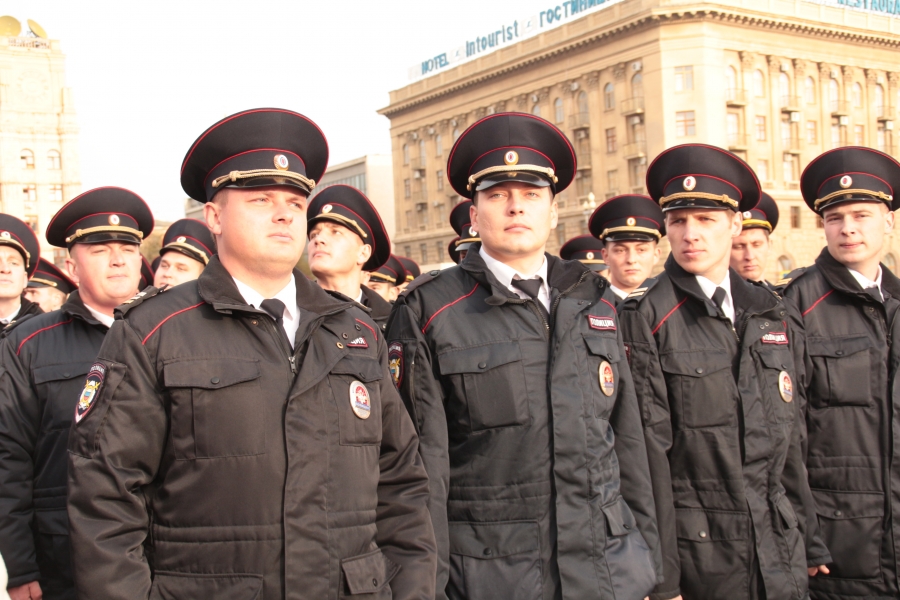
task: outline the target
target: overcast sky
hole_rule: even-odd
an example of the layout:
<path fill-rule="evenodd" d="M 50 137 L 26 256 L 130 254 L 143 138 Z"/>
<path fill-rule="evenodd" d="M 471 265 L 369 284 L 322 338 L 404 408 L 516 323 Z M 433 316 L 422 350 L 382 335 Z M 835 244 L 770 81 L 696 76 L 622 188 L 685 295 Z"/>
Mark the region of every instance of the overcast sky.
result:
<path fill-rule="evenodd" d="M 284 107 L 305 114 L 318 123 L 329 140 L 331 165 L 366 154 L 390 152 L 389 121 L 375 112 L 388 103 L 388 92 L 408 83 L 409 66 L 527 14 L 533 14 L 557 1 L 523 0 L 514 3 L 477 0 L 434 2 L 402 0 L 325 2 L 257 0 L 195 0 L 143 2 L 5 0 L 0 11 L 22 21 L 33 19 L 54 39 L 58 39 L 67 58 L 67 83 L 73 88 L 80 129 L 81 180 L 84 190 L 103 185 L 118 185 L 134 190 L 150 203 L 159 221 L 180 218 L 185 196 L 179 184 L 179 166 L 188 147 L 204 129 L 222 117 L 244 109 L 263 106 Z"/>

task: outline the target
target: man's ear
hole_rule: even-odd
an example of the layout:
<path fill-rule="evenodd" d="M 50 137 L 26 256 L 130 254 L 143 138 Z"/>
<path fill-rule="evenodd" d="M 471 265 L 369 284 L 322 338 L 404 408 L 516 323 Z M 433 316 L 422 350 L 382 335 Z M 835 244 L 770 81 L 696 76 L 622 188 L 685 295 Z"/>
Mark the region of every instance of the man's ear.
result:
<path fill-rule="evenodd" d="M 204 206 L 204 218 L 210 230 L 214 236 L 220 236 L 222 232 L 221 219 L 221 212 L 225 202 L 218 204 L 215 202 L 207 202 Z M 226 192 L 224 189 L 223 191 L 219 192 L 220 195 Z"/>
<path fill-rule="evenodd" d="M 731 222 L 732 236 L 731 234 L 732 239 L 736 238 L 740 235 L 742 231 L 743 221 L 743 216 L 741 212 L 733 212 L 732 215 L 732 224 Z"/>
<path fill-rule="evenodd" d="M 357 261 L 357 265 L 364 265 L 368 261 L 372 254 L 372 249 L 371 245 L 367 244 L 362 244 L 359 249 Z"/>
<path fill-rule="evenodd" d="M 470 208 L 470 228 L 472 229 L 472 233 L 476 235 L 479 231 L 477 221 L 477 213 L 478 215 L 477 206 L 475 203 L 474 198 L 477 198 L 478 192 L 473 195 L 473 204 Z"/>
<path fill-rule="evenodd" d="M 895 217 L 895 213 L 888 208 L 885 218 L 885 234 L 890 233 L 893 229 Z"/>

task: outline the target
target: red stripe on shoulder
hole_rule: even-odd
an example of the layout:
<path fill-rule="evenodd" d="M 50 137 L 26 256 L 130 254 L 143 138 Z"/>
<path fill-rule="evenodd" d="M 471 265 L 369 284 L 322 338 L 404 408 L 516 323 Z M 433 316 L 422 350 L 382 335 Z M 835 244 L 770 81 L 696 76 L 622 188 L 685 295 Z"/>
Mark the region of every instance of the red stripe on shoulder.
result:
<path fill-rule="evenodd" d="M 423 335 L 432 321 L 439 314 L 446 309 L 467 298 L 471 296 L 476 291 L 480 284 L 476 283 L 472 290 L 468 293 L 453 301 L 445 305 L 439 309 L 431 316 L 422 329 Z"/>
<path fill-rule="evenodd" d="M 371 331 L 375 339 L 376 342 L 378 339 L 377 331 L 374 329 L 369 325 L 363 321 L 358 319 L 355 319 L 355 321 L 364 326 Z"/>
<path fill-rule="evenodd" d="M 43 332 L 54 328 L 63 325 L 68 324 L 72 322 L 71 316 L 67 321 L 63 321 L 43 328 L 36 331 L 29 335 L 21 341 L 17 349 L 16 353 L 17 357 L 25 343 L 34 337 Z"/>
<path fill-rule="evenodd" d="M 834 289 L 831 289 L 822 296 L 817 300 L 806 310 L 802 314 L 804 317 L 812 311 L 820 303 L 834 291 Z"/>
<path fill-rule="evenodd" d="M 614 313 L 617 312 L 616 308 L 613 304 L 606 300 L 602 298 L 600 300 L 608 305 L 614 312 Z"/>
<path fill-rule="evenodd" d="M 170 319 L 180 314 L 188 311 L 198 307 L 206 303 L 205 302 L 201 302 L 197 304 L 183 309 L 171 314 L 165 318 L 150 331 L 147 335 L 142 341 L 142 345 L 145 345 L 151 336 L 166 322 Z"/>
<path fill-rule="evenodd" d="M 652 331 L 652 334 L 655 335 L 668 318 L 678 310 L 686 301 L 688 297 L 685 297 L 682 301 L 678 303 L 675 307 L 668 312 L 656 326 Z"/>

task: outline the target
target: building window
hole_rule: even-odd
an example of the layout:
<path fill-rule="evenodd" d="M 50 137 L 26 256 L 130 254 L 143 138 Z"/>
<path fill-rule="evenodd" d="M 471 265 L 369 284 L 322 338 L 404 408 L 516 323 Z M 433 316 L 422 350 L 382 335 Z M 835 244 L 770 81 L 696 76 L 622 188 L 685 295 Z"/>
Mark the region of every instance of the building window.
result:
<path fill-rule="evenodd" d="M 788 116 L 784 116 L 781 121 L 780 125 L 782 144 L 784 148 L 788 149 L 792 147 L 793 135 L 793 128 Z"/>
<path fill-rule="evenodd" d="M 834 119 L 831 126 L 831 144 L 832 148 L 837 148 L 841 146 L 841 127 L 838 120 Z"/>
<path fill-rule="evenodd" d="M 407 144 L 403 144 L 402 149 L 403 163 L 404 165 L 408 165 L 410 161 L 409 149 Z"/>
<path fill-rule="evenodd" d="M 53 170 L 61 170 L 61 160 L 60 153 L 55 150 L 50 150 L 47 155 L 48 165 L 48 169 Z"/>
<path fill-rule="evenodd" d="M 864 125 L 854 125 L 854 144 L 859 146 L 864 145 Z"/>
<path fill-rule="evenodd" d="M 410 179 L 404 179 L 404 198 L 408 198 L 407 199 L 411 197 L 411 184 Z"/>
<path fill-rule="evenodd" d="M 797 229 L 801 228 L 801 216 L 800 207 L 796 206 L 792 206 L 790 209 L 790 225 L 792 229 Z"/>
<path fill-rule="evenodd" d="M 631 81 L 632 91 L 632 96 L 636 98 L 644 96 L 643 79 L 641 73 L 638 73 L 633 76 Z"/>
<path fill-rule="evenodd" d="M 828 94 L 830 107 L 832 112 L 838 111 L 840 107 L 840 95 L 838 83 L 835 79 L 830 79 L 828 85 Z"/>
<path fill-rule="evenodd" d="M 606 140 L 606 149 L 607 153 L 614 153 L 617 151 L 617 147 L 616 128 L 609 128 L 605 130 Z"/>
<path fill-rule="evenodd" d="M 453 138 L 454 142 L 459 138 L 460 134 L 460 132 L 458 128 L 455 128 L 452 133 Z"/>
<path fill-rule="evenodd" d="M 38 217 L 35 215 L 25 215 L 24 221 L 36 234 L 39 230 Z"/>
<path fill-rule="evenodd" d="M 793 270 L 792 260 L 787 255 L 783 255 L 778 258 L 778 261 L 777 261 L 780 273 L 782 276 L 788 273 Z"/>
<path fill-rule="evenodd" d="M 725 84 L 727 94 L 729 99 L 737 97 L 735 91 L 739 87 L 737 83 L 737 72 L 735 68 L 729 65 L 725 70 L 725 75 L 726 79 Z"/>
<path fill-rule="evenodd" d="M 438 202 L 438 217 L 437 224 L 439 225 L 446 222 L 446 206 L 444 202 Z"/>
<path fill-rule="evenodd" d="M 795 166 L 796 164 L 795 156 L 790 153 L 783 153 L 783 176 L 785 182 L 793 182 L 797 181 L 797 175 Z"/>
<path fill-rule="evenodd" d="M 810 120 L 806 122 L 806 140 L 808 144 L 817 144 L 817 122 Z"/>
<path fill-rule="evenodd" d="M 27 149 L 23 149 L 20 155 L 22 168 L 29 169 L 34 169 L 35 167 L 34 154 L 31 150 Z"/>
<path fill-rule="evenodd" d="M 22 190 L 23 192 L 23 201 L 28 202 L 36 202 L 37 199 L 36 194 L 36 186 L 32 184 L 33 185 L 25 185 Z"/>
<path fill-rule="evenodd" d="M 576 186 L 577 196 L 580 198 L 586 197 L 592 193 L 593 184 L 592 183 L 592 178 L 589 171 L 582 171 L 582 176 L 576 179 Z"/>
<path fill-rule="evenodd" d="M 407 228 L 413 228 L 415 224 L 412 210 L 408 210 L 405 212 L 406 218 L 406 222 Z M 407 256 L 409 256 L 409 252 L 407 249 Z"/>
<path fill-rule="evenodd" d="M 628 161 L 630 185 L 632 189 L 643 189 L 645 183 L 646 163 L 646 159 L 633 159 Z"/>
<path fill-rule="evenodd" d="M 560 98 L 556 98 L 554 102 L 554 112 L 555 122 L 559 124 L 563 123 L 564 119 L 564 115 L 563 100 Z"/>
<path fill-rule="evenodd" d="M 435 248 L 436 252 L 437 262 L 444 262 L 441 259 L 445 251 L 448 246 L 444 241 L 437 241 L 435 244 Z"/>
<path fill-rule="evenodd" d="M 676 112 L 676 137 L 682 137 L 693 136 L 696 134 L 695 123 L 695 115 L 694 111 L 683 111 L 681 112 Z"/>
<path fill-rule="evenodd" d="M 781 106 L 789 106 L 792 104 L 791 99 L 790 80 L 787 74 L 782 71 L 779 75 L 779 90 L 781 97 Z"/>
<path fill-rule="evenodd" d="M 61 269 L 65 270 L 65 261 L 68 256 L 68 251 L 64 248 L 57 248 L 53 250 L 53 264 Z"/>
<path fill-rule="evenodd" d="M 726 131 L 727 141 L 729 146 L 736 146 L 741 144 L 740 135 L 739 115 L 737 113 L 729 112 L 726 116 Z"/>
<path fill-rule="evenodd" d="M 679 67 L 675 67 L 675 91 L 677 92 L 693 90 L 694 87 L 693 82 L 693 71 L 692 66 L 681 66 Z"/>
<path fill-rule="evenodd" d="M 412 257 L 412 247 L 409 245 L 405 245 L 404 248 L 404 255 L 402 256 L 408 257 Z"/>
<path fill-rule="evenodd" d="M 426 147 L 424 139 L 419 141 L 419 154 L 420 168 L 424 168 L 427 159 L 426 152 Z"/>
<path fill-rule="evenodd" d="M 441 157 L 443 154 L 442 136 L 438 133 L 435 137 L 435 157 Z"/>
<path fill-rule="evenodd" d="M 604 107 L 606 111 L 615 109 L 615 87 L 613 83 L 607 83 L 604 88 Z"/>
<path fill-rule="evenodd" d="M 854 108 L 862 108 L 862 86 L 857 82 L 852 85 L 852 100 Z"/>
<path fill-rule="evenodd" d="M 540 105 L 537 103 L 533 105 L 531 113 L 535 116 L 540 117 L 541 115 L 541 110 Z"/>
<path fill-rule="evenodd" d="M 436 189 L 441 192 L 444 188 L 444 171 L 439 169 L 436 173 Z"/>
<path fill-rule="evenodd" d="M 761 159 L 757 161 L 756 166 L 756 170 L 757 176 L 760 181 L 769 181 L 768 164 L 768 160 Z"/>
<path fill-rule="evenodd" d="M 753 90 L 754 96 L 759 97 L 764 97 L 765 93 L 765 89 L 764 78 L 762 71 L 757 69 L 753 73 L 752 78 Z"/>
<path fill-rule="evenodd" d="M 754 120 L 755 128 L 755 139 L 758 141 L 766 141 L 767 135 L 766 120 L 765 116 L 756 115 Z"/>
<path fill-rule="evenodd" d="M 61 202 L 63 199 L 63 190 L 61 185 L 54 185 L 49 188 L 49 196 L 50 201 L 57 202 Z"/>
<path fill-rule="evenodd" d="M 589 107 L 588 96 L 585 91 L 581 91 L 577 97 L 577 107 L 579 114 L 583 116 L 586 121 L 589 114 Z"/>
<path fill-rule="evenodd" d="M 618 192 L 619 188 L 618 173 L 618 169 L 607 171 L 607 186 L 609 194 L 614 194 Z"/>
<path fill-rule="evenodd" d="M 422 265 L 428 263 L 428 251 L 426 243 L 420 243 L 420 257 Z"/>
<path fill-rule="evenodd" d="M 879 123 L 877 129 L 877 134 L 876 145 L 877 149 L 883 152 L 889 152 L 888 143 L 888 133 L 885 127 L 885 123 Z"/>
<path fill-rule="evenodd" d="M 874 110 L 875 108 L 876 117 L 885 117 L 884 96 L 884 87 L 880 84 L 876 84 L 875 89 L 874 97 L 875 103 Z"/>
<path fill-rule="evenodd" d="M 805 102 L 808 104 L 815 104 L 817 95 L 816 92 L 816 87 L 814 79 L 811 77 L 807 77 L 805 81 L 804 88 L 804 92 Z"/>

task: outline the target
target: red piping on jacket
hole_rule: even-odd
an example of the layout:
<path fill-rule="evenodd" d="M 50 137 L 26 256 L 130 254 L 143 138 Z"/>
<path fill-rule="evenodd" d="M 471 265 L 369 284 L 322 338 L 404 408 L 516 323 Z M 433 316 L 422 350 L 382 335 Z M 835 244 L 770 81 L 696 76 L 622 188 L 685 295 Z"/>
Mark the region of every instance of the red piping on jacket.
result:
<path fill-rule="evenodd" d="M 355 319 L 358 323 L 364 326 L 371 331 L 376 341 L 378 340 L 378 338 L 376 330 L 366 323 L 358 319 Z"/>
<path fill-rule="evenodd" d="M 687 298 L 686 296 L 685 298 L 666 314 L 660 322 L 656 326 L 652 331 L 652 335 L 655 335 L 668 318 L 686 302 Z"/>
<path fill-rule="evenodd" d="M 476 291 L 480 284 L 476 283 L 472 290 L 467 294 L 447 304 L 442 307 L 431 316 L 422 329 L 423 335 L 434 318 L 444 310 L 469 297 Z"/>
<path fill-rule="evenodd" d="M 32 338 L 40 333 L 54 328 L 58 326 L 67 324 L 72 322 L 72 318 L 69 318 L 69 320 L 58 323 L 45 327 L 34 332 L 21 341 L 17 349 L 16 354 L 18 356 L 24 344 Z"/>
<path fill-rule="evenodd" d="M 802 313 L 803 318 L 810 312 L 821 302 L 832 293 L 834 289 L 830 290 L 812 304 L 807 310 Z"/>
<path fill-rule="evenodd" d="M 168 316 L 164 319 L 148 333 L 146 337 L 142 341 L 142 345 L 145 345 L 149 338 L 166 322 L 173 317 L 177 315 L 198 307 L 206 303 L 205 302 L 201 302 L 197 304 L 180 310 Z"/>

